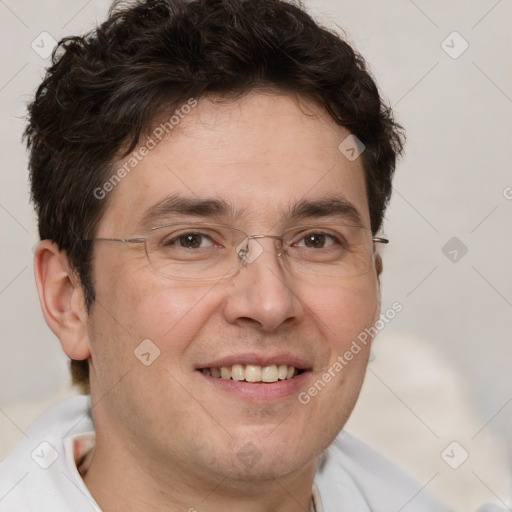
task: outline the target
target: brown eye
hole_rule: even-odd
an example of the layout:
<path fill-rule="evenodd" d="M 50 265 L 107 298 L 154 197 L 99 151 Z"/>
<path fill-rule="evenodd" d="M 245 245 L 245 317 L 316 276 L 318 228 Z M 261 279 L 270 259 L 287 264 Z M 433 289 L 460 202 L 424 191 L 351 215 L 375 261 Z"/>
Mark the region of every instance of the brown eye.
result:
<path fill-rule="evenodd" d="M 187 234 L 177 237 L 177 241 L 181 247 L 192 249 L 200 248 L 202 246 L 203 240 L 206 236 L 199 234 Z"/>
<path fill-rule="evenodd" d="M 167 249 L 179 248 L 190 249 L 206 249 L 212 247 L 214 243 L 211 237 L 203 233 L 191 232 L 185 232 L 185 233 L 173 235 L 171 234 L 165 237 L 161 242 L 161 246 Z"/>
<path fill-rule="evenodd" d="M 326 235 L 322 234 L 308 234 L 304 239 L 304 243 L 306 247 L 317 248 L 322 248 L 325 246 L 326 240 Z"/>
<path fill-rule="evenodd" d="M 320 231 L 318 232 L 313 231 L 306 234 L 302 234 L 295 244 L 294 242 L 293 247 L 305 248 L 320 249 L 325 249 L 333 246 L 339 243 L 337 239 L 334 235 L 329 234 Z"/>

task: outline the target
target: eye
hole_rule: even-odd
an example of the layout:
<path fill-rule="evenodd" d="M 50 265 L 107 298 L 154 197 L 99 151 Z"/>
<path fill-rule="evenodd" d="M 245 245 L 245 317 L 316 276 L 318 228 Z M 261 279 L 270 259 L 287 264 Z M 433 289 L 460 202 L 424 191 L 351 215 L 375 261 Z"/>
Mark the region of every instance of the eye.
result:
<path fill-rule="evenodd" d="M 199 249 L 211 247 L 214 245 L 213 240 L 209 236 L 202 233 L 190 232 L 167 238 L 162 242 L 162 245 L 167 247 L 171 246 L 175 246 L 180 247 L 187 249 Z"/>
<path fill-rule="evenodd" d="M 334 245 L 339 243 L 335 236 L 322 232 L 310 232 L 305 235 L 297 242 L 292 245 L 298 247 L 302 247 L 318 249 L 323 249 Z"/>

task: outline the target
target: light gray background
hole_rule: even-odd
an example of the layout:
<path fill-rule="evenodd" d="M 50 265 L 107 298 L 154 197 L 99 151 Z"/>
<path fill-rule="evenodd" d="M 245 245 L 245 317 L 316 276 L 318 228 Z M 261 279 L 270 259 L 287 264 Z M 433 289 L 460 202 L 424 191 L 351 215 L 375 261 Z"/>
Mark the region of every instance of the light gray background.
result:
<path fill-rule="evenodd" d="M 368 61 L 382 89 L 408 133 L 406 156 L 398 166 L 394 194 L 383 231 L 393 241 L 385 251 L 383 286 L 383 311 L 397 300 L 405 309 L 388 325 L 376 343 L 374 356 L 360 402 L 347 428 L 401 464 L 432 491 L 463 511 L 483 500 L 511 505 L 510 462 L 512 456 L 511 235 L 512 185 L 511 162 L 512 67 L 510 58 L 512 6 L 511 0 L 410 1 L 313 0 L 305 3 L 323 23 L 344 28 L 346 35 Z M 42 52 L 50 45 L 44 31 L 57 40 L 66 35 L 85 32 L 106 15 L 108 1 L 28 1 L 0 0 L 2 64 L 0 79 L 1 136 L 0 239 L 0 304 L 1 310 L 0 411 L 6 425 L 17 434 L 27 420 L 15 417 L 13 404 L 28 401 L 44 402 L 69 382 L 66 357 L 41 316 L 32 273 L 32 249 L 38 238 L 34 216 L 29 202 L 26 153 L 20 141 L 25 109 L 49 62 L 30 47 L 34 40 Z M 470 457 L 458 470 L 450 468 L 439 454 L 454 440 Z M 455 236 L 468 252 L 453 263 L 442 249 Z M 452 460 L 462 456 L 459 446 L 447 449 Z M 446 52 L 458 53 L 465 42 L 454 31 L 468 43 L 468 49 L 455 59 Z"/>

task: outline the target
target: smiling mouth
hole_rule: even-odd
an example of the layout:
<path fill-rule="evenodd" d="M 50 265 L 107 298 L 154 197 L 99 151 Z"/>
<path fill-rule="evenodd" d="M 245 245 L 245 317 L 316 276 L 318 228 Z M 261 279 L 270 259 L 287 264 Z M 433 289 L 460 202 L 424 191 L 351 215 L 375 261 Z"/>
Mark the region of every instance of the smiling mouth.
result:
<path fill-rule="evenodd" d="M 231 366 L 227 366 L 206 368 L 199 369 L 203 374 L 214 378 L 218 378 L 226 380 L 240 381 L 252 383 L 274 383 L 279 381 L 290 380 L 296 377 L 306 370 L 298 368 L 297 367 L 283 364 L 279 365 L 271 365 L 265 366 L 246 364 L 248 365 L 236 364 Z"/>

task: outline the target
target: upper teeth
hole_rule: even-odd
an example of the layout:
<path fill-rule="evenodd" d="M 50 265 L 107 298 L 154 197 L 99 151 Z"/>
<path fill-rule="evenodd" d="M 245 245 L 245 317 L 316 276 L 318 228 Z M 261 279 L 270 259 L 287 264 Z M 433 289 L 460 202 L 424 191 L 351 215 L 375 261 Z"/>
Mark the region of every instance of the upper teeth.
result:
<path fill-rule="evenodd" d="M 201 370 L 204 374 L 214 377 L 230 380 L 253 382 L 276 382 L 279 380 L 285 380 L 293 378 L 297 372 L 295 366 L 279 365 L 271 365 L 267 366 L 234 364 L 230 367 L 225 366 L 218 368 L 205 368 Z"/>

